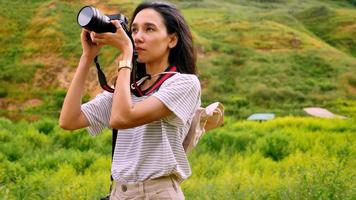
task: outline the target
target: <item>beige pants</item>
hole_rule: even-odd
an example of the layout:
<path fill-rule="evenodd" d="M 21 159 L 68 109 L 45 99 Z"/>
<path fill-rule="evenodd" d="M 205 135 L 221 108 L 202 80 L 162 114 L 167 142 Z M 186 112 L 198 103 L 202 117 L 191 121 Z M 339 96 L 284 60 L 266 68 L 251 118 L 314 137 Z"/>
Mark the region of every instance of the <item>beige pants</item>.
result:
<path fill-rule="evenodd" d="M 184 195 L 177 181 L 173 178 L 169 176 L 165 176 L 167 177 L 163 177 L 151 180 L 148 180 L 141 183 L 133 184 L 128 184 L 117 182 L 114 186 L 110 196 L 110 200 L 169 200 L 185 200 Z"/>

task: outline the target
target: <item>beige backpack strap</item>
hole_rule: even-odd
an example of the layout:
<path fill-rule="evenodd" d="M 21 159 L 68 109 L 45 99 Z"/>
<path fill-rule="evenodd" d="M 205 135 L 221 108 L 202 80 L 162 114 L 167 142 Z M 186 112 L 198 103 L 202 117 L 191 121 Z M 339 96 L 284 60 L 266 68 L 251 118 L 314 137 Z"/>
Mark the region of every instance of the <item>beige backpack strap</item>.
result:
<path fill-rule="evenodd" d="M 223 124 L 224 118 L 224 106 L 219 102 L 215 102 L 204 108 L 201 107 L 196 110 L 195 114 L 191 123 L 191 126 L 183 143 L 184 148 L 187 153 L 191 151 L 197 144 L 202 136 L 205 132 L 220 126 Z"/>

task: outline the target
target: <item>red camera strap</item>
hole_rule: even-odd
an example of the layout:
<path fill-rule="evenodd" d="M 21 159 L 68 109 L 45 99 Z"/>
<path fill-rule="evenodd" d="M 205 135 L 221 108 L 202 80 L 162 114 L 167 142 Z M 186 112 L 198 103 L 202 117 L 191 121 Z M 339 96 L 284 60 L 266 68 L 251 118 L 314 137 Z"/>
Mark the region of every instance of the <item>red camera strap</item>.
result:
<path fill-rule="evenodd" d="M 141 81 L 140 80 L 136 82 L 132 85 L 131 90 L 135 96 L 139 97 L 147 95 L 153 92 L 158 90 L 165 80 L 166 80 L 172 76 L 176 73 L 177 73 L 177 67 L 175 66 L 170 66 L 163 72 L 158 74 L 156 74 L 160 76 L 155 82 L 154 84 L 147 89 L 145 90 L 141 90 L 141 88 L 139 86 Z M 146 79 L 150 79 L 152 77 L 149 75 L 145 76 L 147 77 L 143 77 Z"/>
<path fill-rule="evenodd" d="M 153 92 L 158 90 L 165 80 L 166 80 L 172 76 L 176 73 L 177 73 L 177 67 L 175 66 L 170 66 L 163 72 L 152 76 L 160 75 L 158 76 L 161 76 L 156 80 L 154 84 L 147 89 L 142 91 L 140 87 L 140 85 L 143 81 L 147 79 L 151 79 L 151 75 L 147 75 L 140 80 L 136 82 L 134 82 L 131 86 L 131 91 L 135 96 L 139 97 L 147 95 Z M 96 65 L 100 86 L 106 91 L 111 92 L 109 93 L 114 93 L 114 88 L 110 87 L 107 83 L 107 81 L 105 75 L 101 69 L 97 59 L 97 57 L 95 57 L 94 61 Z"/>

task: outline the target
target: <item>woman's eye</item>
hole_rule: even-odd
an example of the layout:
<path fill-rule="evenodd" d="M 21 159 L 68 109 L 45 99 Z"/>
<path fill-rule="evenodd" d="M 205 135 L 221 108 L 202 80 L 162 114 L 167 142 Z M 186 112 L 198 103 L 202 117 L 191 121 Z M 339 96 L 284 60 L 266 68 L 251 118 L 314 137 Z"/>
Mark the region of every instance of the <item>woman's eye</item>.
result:
<path fill-rule="evenodd" d="M 131 31 L 132 33 L 136 33 L 137 31 L 136 27 L 135 29 L 134 27 Z"/>
<path fill-rule="evenodd" d="M 154 31 L 154 29 L 150 27 L 149 27 L 145 30 L 149 32 Z"/>

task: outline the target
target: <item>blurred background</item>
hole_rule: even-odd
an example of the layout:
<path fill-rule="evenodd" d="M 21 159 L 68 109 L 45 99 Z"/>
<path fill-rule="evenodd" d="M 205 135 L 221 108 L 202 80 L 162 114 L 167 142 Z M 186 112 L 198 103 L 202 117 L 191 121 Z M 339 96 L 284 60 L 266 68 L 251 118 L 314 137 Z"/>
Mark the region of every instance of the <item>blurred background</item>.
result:
<path fill-rule="evenodd" d="M 180 8 L 192 30 L 198 52 L 198 71 L 203 90 L 202 101 L 204 106 L 216 101 L 222 102 L 225 106 L 226 121 L 223 127 L 209 132 L 189 156 L 193 174 L 182 186 L 187 199 L 356 199 L 355 121 L 356 113 L 356 0 L 182 0 L 173 2 Z M 76 21 L 78 10 L 85 5 L 93 5 L 106 14 L 122 13 L 129 18 L 139 1 L 119 0 L 94 0 L 82 1 L 60 0 L 0 0 L 0 199 L 96 199 L 108 192 L 110 171 L 111 133 L 107 129 L 102 135 L 95 138 L 89 137 L 85 130 L 70 132 L 58 128 L 58 117 L 66 91 L 72 78 L 81 54 L 80 28 Z M 115 75 L 114 60 L 119 53 L 113 48 L 105 47 L 100 54 L 100 63 L 108 77 Z M 326 119 L 309 117 L 302 109 L 306 107 L 321 107 L 348 119 Z M 101 91 L 94 64 L 88 79 L 84 102 L 89 100 Z M 252 113 L 273 113 L 277 118 L 267 122 L 245 121 Z"/>

